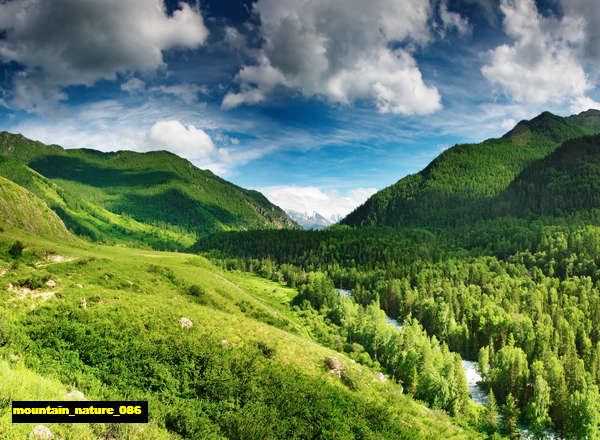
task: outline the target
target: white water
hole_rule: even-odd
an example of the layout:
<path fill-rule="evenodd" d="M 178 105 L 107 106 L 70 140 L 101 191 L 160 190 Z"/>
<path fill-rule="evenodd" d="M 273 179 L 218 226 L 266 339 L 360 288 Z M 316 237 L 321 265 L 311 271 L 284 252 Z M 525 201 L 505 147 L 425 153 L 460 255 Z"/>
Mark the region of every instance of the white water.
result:
<path fill-rule="evenodd" d="M 398 329 L 402 329 L 403 326 L 395 319 L 386 316 L 386 323 L 395 327 Z M 350 290 L 335 288 L 336 292 L 347 297 L 351 297 L 352 295 L 351 291 Z"/>
<path fill-rule="evenodd" d="M 476 362 L 463 360 L 462 363 L 466 376 L 468 389 L 471 396 L 471 400 L 475 403 L 485 406 L 488 400 L 488 393 L 479 383 L 483 381 L 478 371 L 478 363 Z M 532 440 L 535 438 L 531 432 L 525 427 L 521 427 L 520 432 L 522 438 Z M 545 439 L 550 440 L 561 440 L 553 431 L 547 430 Z"/>
<path fill-rule="evenodd" d="M 467 381 L 467 385 L 471 396 L 471 400 L 475 403 L 485 406 L 487 404 L 488 396 L 487 392 L 478 384 L 483 380 L 478 371 L 478 366 L 477 362 L 463 360 L 462 364 L 465 374 Z"/>

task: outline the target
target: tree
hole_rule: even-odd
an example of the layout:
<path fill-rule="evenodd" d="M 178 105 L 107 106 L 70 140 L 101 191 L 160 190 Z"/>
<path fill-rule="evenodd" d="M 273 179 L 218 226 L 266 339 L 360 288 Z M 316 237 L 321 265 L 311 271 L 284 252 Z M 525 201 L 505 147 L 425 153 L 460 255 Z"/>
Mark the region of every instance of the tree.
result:
<path fill-rule="evenodd" d="M 492 389 L 490 391 L 486 407 L 485 418 L 485 423 L 490 427 L 492 431 L 496 431 L 498 427 L 498 410 L 497 403 Z"/>
<path fill-rule="evenodd" d="M 545 439 L 545 432 L 551 422 L 548 412 L 551 403 L 550 388 L 547 382 L 541 375 L 537 375 L 533 387 L 533 397 L 528 406 L 528 410 L 530 423 L 530 428 L 536 439 Z"/>
<path fill-rule="evenodd" d="M 512 394 L 508 394 L 506 402 L 502 408 L 503 412 L 503 433 L 507 435 L 512 439 L 520 439 L 519 424 L 520 411 L 517 405 L 517 403 Z"/>

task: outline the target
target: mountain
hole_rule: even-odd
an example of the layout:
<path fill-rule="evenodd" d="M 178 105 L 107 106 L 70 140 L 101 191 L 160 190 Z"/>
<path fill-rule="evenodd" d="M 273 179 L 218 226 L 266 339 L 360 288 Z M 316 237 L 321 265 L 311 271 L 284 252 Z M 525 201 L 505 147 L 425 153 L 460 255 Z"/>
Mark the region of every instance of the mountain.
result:
<path fill-rule="evenodd" d="M 293 221 L 294 221 L 304 229 L 309 230 L 318 230 L 323 229 L 335 223 L 336 222 L 326 218 L 317 212 L 313 212 L 312 214 L 304 213 L 292 210 L 286 210 L 287 213 Z"/>
<path fill-rule="evenodd" d="M 271 203 L 259 192 L 243 189 L 220 178 L 207 170 L 200 170 L 187 160 L 165 151 L 142 153 L 127 151 L 104 153 L 89 149 L 66 149 L 29 140 L 21 135 L 2 132 L 0 136 L 0 174 L 24 186 L 46 201 L 61 217 L 70 229 L 94 239 L 105 241 L 127 239 L 136 234 L 142 241 L 160 248 L 190 245 L 195 236 L 218 230 L 236 230 L 268 228 L 292 228 L 297 227 L 284 211 Z"/>
<path fill-rule="evenodd" d="M 366 226 L 370 225 L 432 227 L 453 226 L 482 216 L 489 208 L 490 201 L 504 191 L 519 174 L 534 162 L 545 157 L 567 140 L 600 132 L 600 111 L 590 110 L 570 117 L 562 117 L 546 112 L 529 121 L 521 121 L 509 132 L 500 138 L 487 140 L 481 143 L 457 145 L 445 151 L 419 173 L 407 176 L 373 196 L 344 219 L 341 224 L 355 226 Z"/>
<path fill-rule="evenodd" d="M 497 199 L 492 206 L 492 214 L 496 216 L 508 215 L 524 217 L 559 216 L 588 211 L 592 209 L 600 209 L 600 136 L 590 136 L 567 141 L 556 150 L 545 158 L 535 162 L 525 169 L 508 187 Z"/>
<path fill-rule="evenodd" d="M 51 236 L 57 238 L 68 240 L 73 239 L 62 220 L 41 200 L 32 193 L 24 188 L 0 176 L 0 223 L 43 236 Z"/>

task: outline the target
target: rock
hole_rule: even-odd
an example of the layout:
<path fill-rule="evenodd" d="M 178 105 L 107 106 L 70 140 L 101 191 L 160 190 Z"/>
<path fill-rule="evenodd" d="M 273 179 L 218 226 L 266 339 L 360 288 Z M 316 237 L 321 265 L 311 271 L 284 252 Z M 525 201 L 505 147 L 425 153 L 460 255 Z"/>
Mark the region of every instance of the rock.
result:
<path fill-rule="evenodd" d="M 229 343 L 226 339 L 222 339 L 221 342 L 221 346 L 225 347 L 229 345 Z"/>
<path fill-rule="evenodd" d="M 19 356 L 14 354 L 10 354 L 9 356 L 9 360 L 14 363 L 18 362 L 19 358 Z"/>
<path fill-rule="evenodd" d="M 332 374 L 338 376 L 336 377 L 341 377 L 343 368 L 341 364 L 337 358 L 335 357 L 329 357 L 325 358 L 324 362 L 326 366 L 329 370 L 329 374 Z"/>
<path fill-rule="evenodd" d="M 128 285 L 132 286 L 135 284 L 130 280 L 125 280 L 125 281 Z"/>
<path fill-rule="evenodd" d="M 86 398 L 85 397 L 83 393 L 77 390 L 72 390 L 66 394 L 66 398 L 71 399 L 79 400 L 83 400 Z"/>
<path fill-rule="evenodd" d="M 87 308 L 87 303 L 85 298 L 81 298 L 81 305 L 80 303 L 81 308 Z"/>
<path fill-rule="evenodd" d="M 43 425 L 38 425 L 33 428 L 33 429 L 29 436 L 30 439 L 43 440 L 49 440 L 54 438 L 54 436 L 50 430 L 50 429 Z"/>
<path fill-rule="evenodd" d="M 79 288 L 83 288 L 83 285 L 79 283 L 75 284 L 75 286 Z"/>
<path fill-rule="evenodd" d="M 178 321 L 181 326 L 187 328 L 191 328 L 193 325 L 192 321 L 189 319 L 185 317 L 181 317 Z"/>
<path fill-rule="evenodd" d="M 381 382 L 386 382 L 387 380 L 387 379 L 383 373 L 377 371 L 376 376 Z"/>
<path fill-rule="evenodd" d="M 56 287 L 56 283 L 55 281 L 50 279 L 51 280 L 46 281 L 45 285 L 51 288 L 55 288 Z"/>

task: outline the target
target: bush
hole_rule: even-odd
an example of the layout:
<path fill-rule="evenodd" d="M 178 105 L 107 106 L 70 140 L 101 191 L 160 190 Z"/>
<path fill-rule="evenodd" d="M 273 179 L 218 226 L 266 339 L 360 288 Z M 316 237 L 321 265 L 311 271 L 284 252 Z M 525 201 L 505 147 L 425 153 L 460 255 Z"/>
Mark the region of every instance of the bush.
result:
<path fill-rule="evenodd" d="M 24 245 L 21 241 L 17 240 L 9 249 L 9 253 L 13 258 L 17 258 L 21 256 L 22 256 L 23 250 L 25 246 Z"/>

